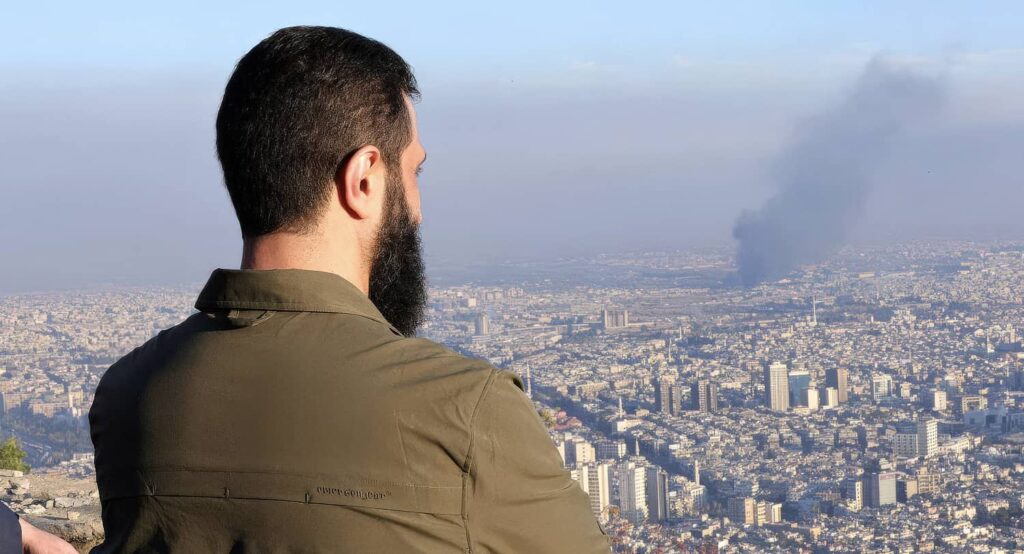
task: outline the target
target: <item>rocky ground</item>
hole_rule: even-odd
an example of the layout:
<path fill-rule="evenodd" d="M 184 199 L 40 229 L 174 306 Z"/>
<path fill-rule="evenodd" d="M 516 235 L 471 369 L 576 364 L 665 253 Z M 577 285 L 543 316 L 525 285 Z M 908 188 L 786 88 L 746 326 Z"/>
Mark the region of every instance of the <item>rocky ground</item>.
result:
<path fill-rule="evenodd" d="M 0 470 L 0 500 L 21 516 L 37 527 L 60 536 L 71 543 L 81 552 L 87 552 L 102 541 L 103 535 L 99 499 L 94 476 L 78 477 L 64 468 L 35 471 L 29 474 L 15 471 Z"/>

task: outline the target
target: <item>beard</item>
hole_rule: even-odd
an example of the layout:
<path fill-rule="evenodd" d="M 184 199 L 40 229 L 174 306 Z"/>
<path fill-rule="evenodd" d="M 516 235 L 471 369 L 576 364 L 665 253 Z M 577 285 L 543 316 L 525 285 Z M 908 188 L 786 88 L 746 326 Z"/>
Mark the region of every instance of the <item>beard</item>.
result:
<path fill-rule="evenodd" d="M 412 220 L 401 182 L 395 180 L 389 175 L 382 221 L 378 229 L 371 263 L 369 287 L 369 297 L 387 321 L 406 337 L 413 336 L 424 319 L 427 297 L 426 280 L 418 225 Z"/>

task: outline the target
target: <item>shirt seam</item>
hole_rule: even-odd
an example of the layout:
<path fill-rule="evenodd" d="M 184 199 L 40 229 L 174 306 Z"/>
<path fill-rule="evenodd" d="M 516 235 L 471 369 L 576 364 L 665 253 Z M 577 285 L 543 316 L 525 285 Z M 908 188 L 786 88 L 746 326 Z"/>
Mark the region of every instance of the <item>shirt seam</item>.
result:
<path fill-rule="evenodd" d="M 260 497 L 231 496 L 229 500 L 259 502 L 275 502 L 310 505 L 327 506 L 333 506 L 339 508 L 357 510 L 371 510 L 438 515 L 454 515 L 446 512 L 423 510 L 417 510 L 371 506 L 362 506 L 356 505 L 327 503 L 323 502 Z M 150 498 L 156 501 L 171 498 L 186 498 L 210 500 L 226 500 L 224 496 L 188 494 L 164 494 L 141 494 L 108 498 L 112 501 L 139 498 Z"/>
<path fill-rule="evenodd" d="M 352 309 L 347 309 L 329 305 L 321 307 L 300 303 L 293 303 L 249 301 L 201 300 L 195 304 L 196 309 L 203 311 L 208 308 L 247 309 L 294 312 L 327 313 L 332 313 L 359 316 L 385 325 L 392 329 L 391 324 L 384 319 Z"/>
<path fill-rule="evenodd" d="M 467 554 L 473 551 L 471 532 L 469 524 L 469 491 L 470 471 L 472 467 L 475 442 L 477 417 L 483 404 L 485 398 L 492 388 L 499 371 L 491 366 L 490 372 L 471 415 L 469 428 L 470 434 L 467 452 L 463 467 L 462 519 L 466 534 L 467 546 Z"/>
<path fill-rule="evenodd" d="M 352 313 L 353 309 L 344 307 L 339 305 L 325 304 L 320 305 L 301 302 L 276 302 L 256 300 L 221 300 L 199 299 L 195 305 L 199 309 L 208 305 L 224 308 L 261 309 L 271 309 L 300 311 L 323 312 Z"/>
<path fill-rule="evenodd" d="M 198 468 L 186 465 L 171 465 L 137 467 L 131 470 L 141 474 L 152 473 L 216 473 L 238 475 L 268 475 L 317 479 L 334 479 L 334 476 L 318 473 L 308 473 L 277 471 L 262 471 L 242 470 L 231 468 Z M 357 481 L 362 484 L 379 485 L 404 486 L 423 488 L 448 489 L 458 489 L 459 485 L 429 485 L 405 482 L 364 478 L 354 478 L 353 481 Z"/>

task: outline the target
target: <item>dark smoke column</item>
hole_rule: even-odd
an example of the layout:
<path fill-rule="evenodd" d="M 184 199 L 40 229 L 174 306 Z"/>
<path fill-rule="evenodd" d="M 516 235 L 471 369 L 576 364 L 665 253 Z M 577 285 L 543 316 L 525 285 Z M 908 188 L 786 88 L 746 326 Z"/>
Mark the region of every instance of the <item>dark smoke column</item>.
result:
<path fill-rule="evenodd" d="M 843 103 L 835 109 L 810 119 L 798 130 L 794 139 L 777 161 L 776 175 L 780 190 L 758 210 L 742 212 L 734 227 L 733 234 L 738 241 L 737 261 L 740 280 L 747 286 L 782 277 L 799 265 L 821 261 L 836 252 L 844 243 L 851 228 L 860 217 L 870 187 L 869 172 L 885 153 L 888 142 L 906 128 L 938 112 L 943 103 L 944 89 L 940 80 L 895 67 L 877 59 L 870 62 Z"/>

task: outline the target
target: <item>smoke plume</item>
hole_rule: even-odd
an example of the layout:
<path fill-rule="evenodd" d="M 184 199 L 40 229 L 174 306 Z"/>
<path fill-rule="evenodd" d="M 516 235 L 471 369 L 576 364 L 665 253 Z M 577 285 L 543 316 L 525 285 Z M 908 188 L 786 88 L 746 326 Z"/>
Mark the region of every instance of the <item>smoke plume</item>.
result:
<path fill-rule="evenodd" d="M 736 221 L 732 234 L 738 241 L 737 261 L 740 280 L 747 286 L 782 277 L 798 266 L 823 260 L 841 248 L 852 227 L 861 216 L 864 204 L 871 187 L 870 171 L 885 155 L 888 143 L 905 129 L 938 113 L 944 102 L 944 87 L 940 77 L 928 77 L 875 58 L 869 63 L 842 103 L 833 109 L 810 119 L 798 129 L 796 135 L 777 161 L 775 176 L 780 188 L 758 211 L 744 211 Z"/>

